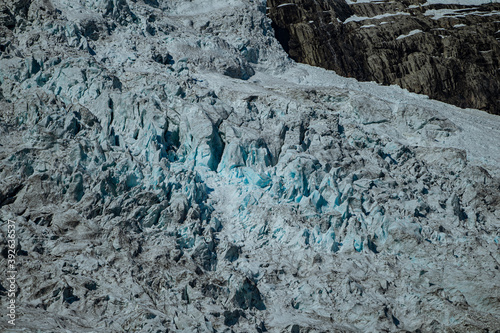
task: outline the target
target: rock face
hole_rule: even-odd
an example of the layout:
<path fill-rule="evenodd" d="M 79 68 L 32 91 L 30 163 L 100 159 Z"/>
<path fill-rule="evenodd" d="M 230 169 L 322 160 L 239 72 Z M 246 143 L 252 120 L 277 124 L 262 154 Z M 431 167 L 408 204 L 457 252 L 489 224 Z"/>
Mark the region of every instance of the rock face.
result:
<path fill-rule="evenodd" d="M 500 115 L 500 4 L 487 1 L 478 1 L 473 5 L 459 5 L 460 1 L 442 4 L 437 1 L 360 1 L 328 0 L 268 0 L 268 11 L 279 40 L 292 59 L 312 65 L 334 70 L 341 75 L 365 81 L 375 81 L 385 85 L 396 84 L 413 92 L 427 95 L 432 98 L 462 107 L 476 108 Z"/>
<path fill-rule="evenodd" d="M 331 71 L 292 62 L 277 42 L 263 3 L 249 0 L 136 0 L 29 0 L 3 1 L 0 70 L 0 269 L 8 270 L 8 219 L 16 224 L 16 327 L 9 326 L 5 310 L 11 301 L 5 279 L 0 281 L 0 331 L 5 332 L 325 332 L 485 332 L 500 328 L 499 232 L 500 208 L 500 118 L 475 110 L 464 110 L 392 87 L 340 77 Z M 339 6 L 340 20 L 351 16 L 350 7 Z"/>

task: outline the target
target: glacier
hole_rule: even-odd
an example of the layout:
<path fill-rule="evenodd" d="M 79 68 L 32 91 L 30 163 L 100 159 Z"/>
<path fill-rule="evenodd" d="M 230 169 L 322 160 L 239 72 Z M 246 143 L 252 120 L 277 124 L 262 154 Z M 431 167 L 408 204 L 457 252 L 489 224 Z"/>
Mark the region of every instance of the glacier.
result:
<path fill-rule="evenodd" d="M 2 316 L 0 327 L 7 332 L 125 332 L 486 332 L 500 328 L 500 167 L 500 118 L 477 110 L 457 108 L 399 88 L 341 77 L 330 71 L 291 61 L 274 37 L 264 1 L 242 0 L 169 0 L 9 0 L 1 4 L 0 105 L 0 209 L 2 249 L 7 245 L 7 219 L 18 224 L 18 320 L 14 329 Z M 8 300 L 1 280 L 0 305 L 5 310 Z M 1 256 L 1 268 L 7 267 L 6 255 Z"/>

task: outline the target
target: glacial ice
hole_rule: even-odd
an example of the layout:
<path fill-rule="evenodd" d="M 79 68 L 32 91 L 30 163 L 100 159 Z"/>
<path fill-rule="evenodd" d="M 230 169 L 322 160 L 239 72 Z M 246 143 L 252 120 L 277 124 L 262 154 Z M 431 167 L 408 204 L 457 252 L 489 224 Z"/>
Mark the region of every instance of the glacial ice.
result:
<path fill-rule="evenodd" d="M 157 1 L 89 0 L 77 3 L 65 0 L 33 1 L 25 15 L 9 0 L 6 7 L 17 16 L 15 36 L 0 57 L 0 218 L 18 221 L 20 248 L 27 253 L 19 258 L 19 325 L 33 331 L 87 331 L 90 326 L 97 330 L 119 331 L 236 332 L 266 331 L 277 332 L 341 332 L 481 330 L 499 327 L 499 208 L 500 120 L 477 110 L 462 110 L 400 89 L 343 78 L 325 70 L 291 62 L 275 40 L 263 1 Z"/>

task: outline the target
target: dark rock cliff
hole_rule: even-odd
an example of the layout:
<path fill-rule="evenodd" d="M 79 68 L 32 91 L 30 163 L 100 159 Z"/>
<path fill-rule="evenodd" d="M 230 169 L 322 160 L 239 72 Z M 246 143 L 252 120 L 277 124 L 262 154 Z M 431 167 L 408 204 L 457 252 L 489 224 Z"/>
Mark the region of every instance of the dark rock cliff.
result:
<path fill-rule="evenodd" d="M 268 0 L 268 15 L 272 19 L 277 38 L 291 57 L 296 61 L 335 70 L 338 74 L 366 81 L 375 81 L 386 85 L 397 84 L 410 91 L 427 95 L 432 98 L 463 107 L 477 108 L 500 115 L 500 4 L 488 4 L 472 6 L 429 4 L 422 0 L 391 2 L 354 3 L 348 4 L 343 0 Z"/>

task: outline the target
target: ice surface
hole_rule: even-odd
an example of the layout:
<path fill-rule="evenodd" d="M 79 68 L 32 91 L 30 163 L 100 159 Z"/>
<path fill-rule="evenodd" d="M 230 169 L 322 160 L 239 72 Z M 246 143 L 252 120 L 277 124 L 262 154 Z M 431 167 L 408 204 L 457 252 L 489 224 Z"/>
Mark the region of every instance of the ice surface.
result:
<path fill-rule="evenodd" d="M 292 62 L 275 39 L 262 1 L 133 1 L 115 0 L 85 1 L 52 0 L 55 18 L 46 14 L 47 1 L 33 1 L 24 24 L 0 60 L 2 119 L 0 125 L 0 217 L 18 221 L 20 250 L 27 251 L 19 268 L 19 325 L 33 331 L 117 331 L 234 332 L 270 331 L 349 332 L 479 330 L 499 328 L 499 212 L 500 118 L 477 110 L 463 110 L 401 89 L 344 78 L 326 70 Z"/>

